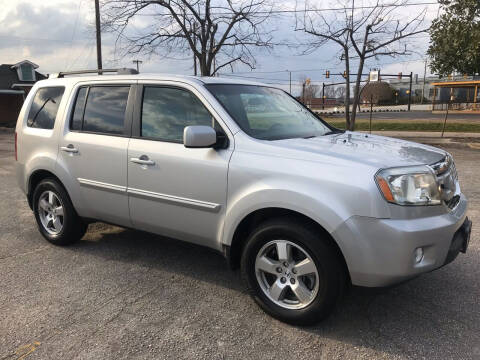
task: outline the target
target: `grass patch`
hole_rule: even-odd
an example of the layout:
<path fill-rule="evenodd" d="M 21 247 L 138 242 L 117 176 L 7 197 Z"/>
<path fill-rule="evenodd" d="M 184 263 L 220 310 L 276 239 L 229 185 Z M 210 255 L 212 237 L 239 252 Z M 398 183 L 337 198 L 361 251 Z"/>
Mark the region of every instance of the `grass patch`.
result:
<path fill-rule="evenodd" d="M 441 132 L 443 127 L 443 123 L 425 122 L 392 122 L 384 121 L 378 122 L 372 121 L 372 131 L 422 131 Z M 446 132 L 469 132 L 476 133 L 480 132 L 480 123 L 448 123 L 448 120 L 445 129 Z M 356 121 L 355 130 L 360 131 L 369 130 L 369 121 Z M 337 128 L 341 129 L 345 129 L 345 121 L 327 121 L 328 123 Z"/>

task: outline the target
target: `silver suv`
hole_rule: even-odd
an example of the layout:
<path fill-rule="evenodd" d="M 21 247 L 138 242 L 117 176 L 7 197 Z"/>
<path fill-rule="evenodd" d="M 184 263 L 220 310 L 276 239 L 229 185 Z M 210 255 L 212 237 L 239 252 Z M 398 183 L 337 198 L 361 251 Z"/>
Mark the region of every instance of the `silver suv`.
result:
<path fill-rule="evenodd" d="M 162 75 L 127 74 L 121 71 L 112 75 L 77 76 L 61 73 L 35 84 L 25 101 L 16 126 L 16 164 L 18 183 L 34 213 L 41 234 L 54 245 L 67 245 L 79 240 L 85 233 L 89 222 L 100 221 L 142 230 L 210 247 L 222 253 L 233 268 L 239 268 L 253 298 L 268 313 L 285 322 L 305 325 L 318 321 L 330 313 L 347 285 L 378 287 L 398 283 L 447 264 L 468 247 L 471 223 L 466 216 L 467 200 L 461 192 L 452 156 L 443 150 L 407 141 L 334 129 L 284 91 L 262 84 L 228 79 Z"/>

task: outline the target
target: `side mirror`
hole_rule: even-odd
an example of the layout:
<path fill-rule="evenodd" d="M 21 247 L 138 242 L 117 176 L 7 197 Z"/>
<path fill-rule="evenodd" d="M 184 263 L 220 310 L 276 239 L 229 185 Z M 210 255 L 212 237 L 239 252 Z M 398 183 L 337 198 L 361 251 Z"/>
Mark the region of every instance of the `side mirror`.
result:
<path fill-rule="evenodd" d="M 184 128 L 183 141 L 185 148 L 206 148 L 211 147 L 215 145 L 217 141 L 217 136 L 216 132 L 212 127 L 208 126 L 202 126 L 188 126 Z"/>

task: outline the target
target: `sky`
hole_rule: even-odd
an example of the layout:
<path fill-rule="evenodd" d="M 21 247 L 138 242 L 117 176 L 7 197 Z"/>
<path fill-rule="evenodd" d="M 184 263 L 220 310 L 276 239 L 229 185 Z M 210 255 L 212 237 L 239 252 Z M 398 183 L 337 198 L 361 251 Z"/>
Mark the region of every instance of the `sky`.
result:
<path fill-rule="evenodd" d="M 45 74 L 62 71 L 96 68 L 96 58 L 94 16 L 94 0 L 0 0 L 0 64 L 11 64 L 27 59 L 39 65 L 39 71 Z M 298 92 L 300 79 L 308 77 L 316 84 L 334 81 L 333 78 L 325 79 L 325 70 L 328 69 L 332 72 L 343 72 L 343 66 L 339 58 L 339 48 L 334 44 L 327 44 L 307 55 L 302 55 L 304 49 L 297 47 L 277 46 L 268 51 L 264 50 L 254 52 L 257 62 L 256 69 L 252 70 L 244 66 L 236 66 L 233 72 L 239 76 L 256 78 L 252 80 L 274 83 L 283 88 L 288 89 L 289 74 L 287 70 L 292 71 L 293 92 Z M 132 61 L 136 58 L 144 61 L 140 66 L 141 72 L 152 72 L 193 74 L 193 61 L 191 56 L 170 60 L 154 56 L 137 55 L 133 57 L 124 57 L 116 47 L 116 35 L 109 33 L 102 33 L 103 67 L 135 67 Z M 380 68 L 382 73 L 414 72 L 423 77 L 426 57 L 425 53 L 429 42 L 428 33 L 413 38 L 408 45 L 413 51 L 411 55 L 398 58 L 384 57 L 369 60 L 365 67 L 366 71 L 373 68 Z M 295 31 L 295 14 L 285 14 L 277 17 L 266 25 L 272 31 L 274 43 L 307 44 L 313 40 L 310 36 L 300 31 Z M 397 18 L 406 19 L 425 9 L 427 10 L 425 26 L 438 14 L 438 4 L 410 6 L 398 10 Z M 338 8 L 339 1 L 303 0 L 318 8 Z M 294 9 L 300 0 L 276 0 L 275 9 Z M 152 19 L 146 15 L 136 21 L 139 28 L 149 26 Z M 325 16 L 334 24 L 341 15 L 335 11 L 327 11 Z M 410 0 L 411 3 L 431 3 L 435 0 Z M 356 5 L 360 1 L 368 5 L 369 0 L 357 0 Z M 390 0 L 382 0 L 388 4 Z"/>

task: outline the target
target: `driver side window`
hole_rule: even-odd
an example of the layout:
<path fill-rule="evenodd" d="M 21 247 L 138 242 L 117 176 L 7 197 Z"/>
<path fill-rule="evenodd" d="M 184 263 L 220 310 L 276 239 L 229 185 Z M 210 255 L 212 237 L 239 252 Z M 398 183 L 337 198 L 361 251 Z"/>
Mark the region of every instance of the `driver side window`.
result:
<path fill-rule="evenodd" d="M 164 87 L 144 86 L 141 117 L 141 136 L 152 139 L 165 141 L 182 143 L 183 139 L 183 131 L 186 126 L 199 125 L 213 126 L 213 117 L 196 96 L 189 91 L 177 88 Z"/>

